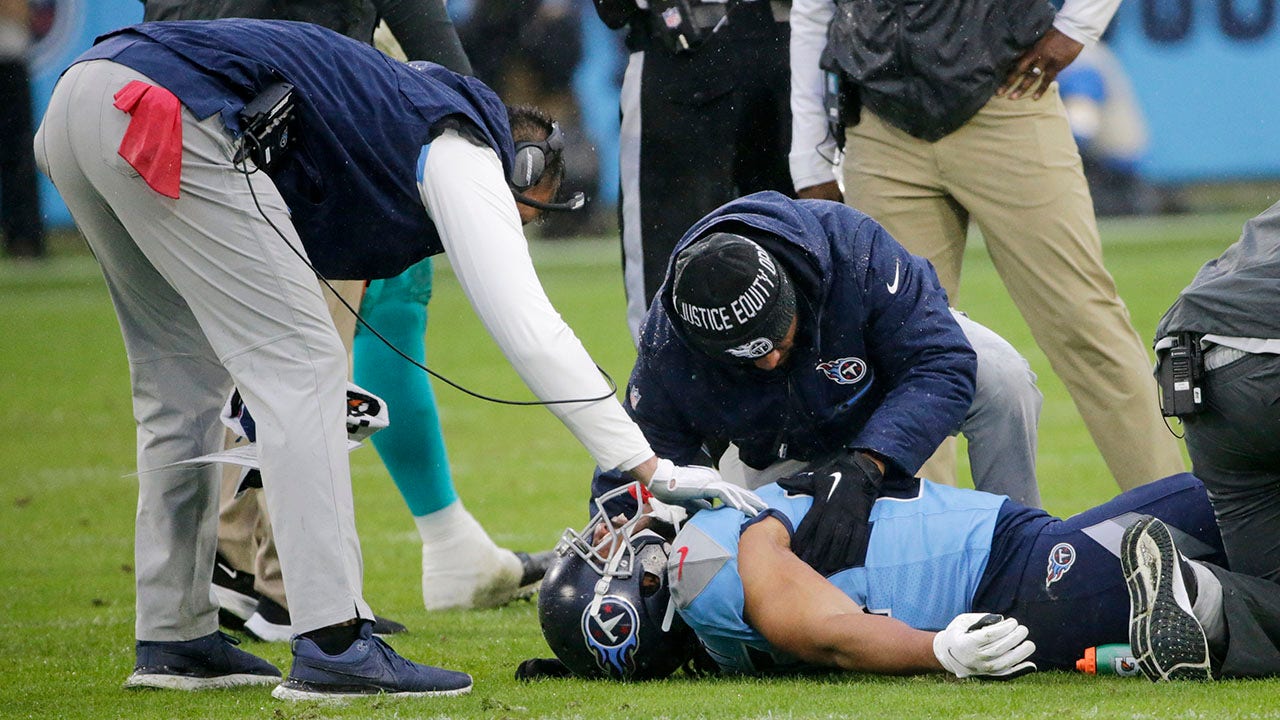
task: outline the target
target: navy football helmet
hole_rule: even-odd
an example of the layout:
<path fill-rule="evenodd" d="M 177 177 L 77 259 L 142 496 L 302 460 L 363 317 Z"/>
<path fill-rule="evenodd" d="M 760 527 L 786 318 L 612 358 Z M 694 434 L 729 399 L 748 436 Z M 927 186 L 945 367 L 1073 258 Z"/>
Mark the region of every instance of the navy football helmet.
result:
<path fill-rule="evenodd" d="M 620 487 L 595 500 L 597 511 L 581 533 L 567 528 L 556 550 L 560 555 L 543 580 L 539 594 L 539 617 L 544 637 L 557 657 L 578 677 L 630 680 L 663 679 L 693 657 L 698 641 L 690 628 L 674 613 L 665 569 L 671 549 L 669 540 L 645 525 L 653 525 L 653 513 L 640 512 L 619 525 L 609 520 L 604 503 L 626 492 L 639 499 L 646 493 L 639 482 Z M 602 538 L 596 539 L 599 527 L 605 528 Z"/>

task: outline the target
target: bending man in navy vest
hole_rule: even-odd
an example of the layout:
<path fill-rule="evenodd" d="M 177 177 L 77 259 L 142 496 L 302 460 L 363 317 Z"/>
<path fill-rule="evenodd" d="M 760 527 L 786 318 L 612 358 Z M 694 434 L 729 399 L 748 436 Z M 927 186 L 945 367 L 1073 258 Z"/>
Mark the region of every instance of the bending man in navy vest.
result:
<path fill-rule="evenodd" d="M 392 277 L 426 256 L 447 251 L 463 288 L 485 325 L 531 389 L 551 407 L 601 466 L 626 472 L 668 499 L 719 498 L 753 514 L 760 501 L 704 468 L 680 468 L 657 456 L 618 404 L 584 348 L 548 302 L 530 262 L 520 223 L 537 212 L 512 200 L 516 153 L 503 104 L 484 84 L 430 64 L 406 65 L 332 31 L 300 23 L 246 20 L 144 24 L 108 34 L 60 78 L 35 145 L 37 158 L 65 200 L 103 270 L 128 352 L 138 436 L 139 500 L 136 524 L 137 666 L 127 685 L 191 688 L 279 682 L 275 667 L 232 646 L 217 630 L 217 607 L 209 593 L 216 538 L 218 483 L 215 468 L 173 468 L 169 464 L 220 449 L 219 410 L 233 383 L 254 411 L 264 488 L 274 526 L 294 633 L 292 670 L 273 694 L 288 699 L 388 693 L 402 695 L 459 694 L 471 688 L 469 675 L 404 661 L 370 631 L 372 612 L 362 596 L 362 563 L 354 520 L 344 422 L 347 361 L 314 274 L 337 280 Z M 241 159 L 244 127 L 239 115 L 248 102 L 282 81 L 293 86 L 298 121 L 268 170 Z M 559 180 L 550 174 L 523 192 L 536 202 L 553 199 Z"/>

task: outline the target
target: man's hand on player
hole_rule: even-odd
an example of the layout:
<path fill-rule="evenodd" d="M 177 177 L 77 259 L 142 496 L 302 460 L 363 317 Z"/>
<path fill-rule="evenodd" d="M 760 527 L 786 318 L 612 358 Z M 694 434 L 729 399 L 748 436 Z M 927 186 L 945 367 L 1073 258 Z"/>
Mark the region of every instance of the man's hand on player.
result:
<path fill-rule="evenodd" d="M 714 468 L 698 466 L 675 466 L 670 460 L 659 459 L 656 467 L 646 486 L 654 496 L 663 502 L 684 504 L 691 501 L 719 499 L 724 504 L 735 508 L 749 516 L 754 516 L 768 506 L 754 492 L 722 480 L 719 473 Z"/>
<path fill-rule="evenodd" d="M 1034 643 L 1026 639 L 1029 631 L 1015 619 L 995 614 L 968 613 L 957 616 L 942 632 L 935 635 L 933 645 L 934 654 L 945 669 L 961 678 L 973 676 L 994 679 L 1008 679 L 1036 670 L 1036 665 L 1028 659 L 1035 651 Z"/>
<path fill-rule="evenodd" d="M 868 454 L 858 451 L 846 451 L 828 463 L 777 481 L 787 492 L 811 495 L 814 499 L 812 507 L 796 529 L 791 541 L 791 549 L 798 557 L 824 576 L 861 563 L 864 557 L 868 538 L 868 518 L 879 491 L 883 475 L 882 466 Z"/>

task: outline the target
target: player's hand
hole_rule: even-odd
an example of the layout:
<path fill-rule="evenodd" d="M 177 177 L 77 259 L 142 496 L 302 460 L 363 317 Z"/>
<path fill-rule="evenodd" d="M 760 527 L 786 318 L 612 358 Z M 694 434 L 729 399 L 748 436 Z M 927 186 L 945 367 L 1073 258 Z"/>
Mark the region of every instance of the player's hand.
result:
<path fill-rule="evenodd" d="M 997 96 L 1009 93 L 1009 99 L 1016 100 L 1034 87 L 1033 99 L 1040 99 L 1060 72 L 1068 66 L 1079 54 L 1084 46 L 1056 29 L 1052 27 L 1046 34 L 1018 58 L 1002 86 L 996 92 Z"/>
<path fill-rule="evenodd" d="M 699 466 L 676 466 L 668 459 L 658 459 L 658 465 L 648 483 L 648 489 L 659 500 L 670 503 L 686 503 L 690 501 L 719 499 L 724 504 L 734 508 L 751 517 L 768 507 L 754 492 L 722 480 L 719 473 L 714 468 Z"/>
<path fill-rule="evenodd" d="M 843 202 L 843 196 L 836 181 L 833 180 L 797 190 L 797 197 L 800 199 L 814 199 L 827 200 L 837 202 Z"/>
<path fill-rule="evenodd" d="M 521 661 L 515 673 L 515 679 L 521 681 L 530 681 L 551 678 L 564 678 L 571 677 L 572 673 L 564 663 L 556 658 L 532 658 Z"/>
<path fill-rule="evenodd" d="M 960 678 L 973 677 L 1008 679 L 1036 670 L 1036 665 L 1028 659 L 1035 651 L 1034 643 L 1026 639 L 1029 631 L 1014 618 L 1005 618 L 997 614 L 968 613 L 957 616 L 943 631 L 935 635 L 933 645 L 934 654 L 945 669 Z"/>
<path fill-rule="evenodd" d="M 829 463 L 777 481 L 781 487 L 790 492 L 814 496 L 813 505 L 792 535 L 791 548 L 798 557 L 824 576 L 861 563 L 864 559 L 868 538 L 868 519 L 875 500 L 879 494 L 883 471 L 873 458 L 864 452 L 845 452 Z"/>

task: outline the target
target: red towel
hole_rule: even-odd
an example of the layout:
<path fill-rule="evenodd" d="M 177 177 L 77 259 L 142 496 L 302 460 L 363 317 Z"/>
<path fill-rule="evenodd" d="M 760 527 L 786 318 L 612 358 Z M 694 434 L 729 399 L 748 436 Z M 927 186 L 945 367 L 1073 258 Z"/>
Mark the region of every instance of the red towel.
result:
<path fill-rule="evenodd" d="M 181 104 L 177 97 L 166 89 L 135 80 L 129 83 L 114 95 L 115 107 L 131 115 L 131 120 L 120 145 L 118 152 L 141 176 L 152 189 L 165 196 L 176 199 L 179 195 L 182 148 L 182 129 Z"/>

